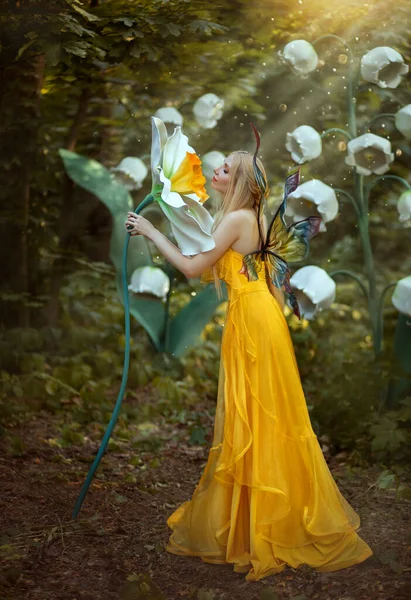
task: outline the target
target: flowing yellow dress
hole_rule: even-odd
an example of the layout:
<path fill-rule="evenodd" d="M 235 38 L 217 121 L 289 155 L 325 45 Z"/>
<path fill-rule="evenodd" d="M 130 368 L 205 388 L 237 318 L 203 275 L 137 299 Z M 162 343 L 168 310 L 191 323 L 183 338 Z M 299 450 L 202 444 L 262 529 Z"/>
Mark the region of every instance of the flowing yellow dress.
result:
<path fill-rule="evenodd" d="M 168 518 L 167 523 L 173 531 L 166 549 L 173 554 L 200 557 L 204 562 L 232 564 L 235 572 L 247 572 L 246 580 L 255 581 L 281 571 L 288 565 L 295 568 L 305 563 L 317 571 L 335 571 L 362 562 L 374 553 L 356 532 L 360 525 L 360 517 L 341 494 L 330 472 L 311 424 L 287 322 L 279 304 L 271 294 L 266 282 L 264 268 L 260 270 L 258 281 L 248 281 L 245 275 L 239 273 L 243 256 L 230 248 L 217 263 L 218 276 L 226 282 L 229 295 L 229 302 L 222 340 L 219 383 L 213 440 L 205 469 L 190 501 L 185 502 Z M 202 277 L 203 282 L 214 281 L 209 269 Z"/>

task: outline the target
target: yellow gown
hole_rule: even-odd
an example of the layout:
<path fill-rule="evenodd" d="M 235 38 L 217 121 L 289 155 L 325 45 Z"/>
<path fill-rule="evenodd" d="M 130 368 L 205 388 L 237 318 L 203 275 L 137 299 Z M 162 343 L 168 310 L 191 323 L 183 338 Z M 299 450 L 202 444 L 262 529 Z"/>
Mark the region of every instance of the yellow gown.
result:
<path fill-rule="evenodd" d="M 356 532 L 360 525 L 360 517 L 341 494 L 330 472 L 311 424 L 287 322 L 279 304 L 269 291 L 263 267 L 257 281 L 248 281 L 245 275 L 239 273 L 243 256 L 230 248 L 217 263 L 218 276 L 226 282 L 229 295 L 229 304 L 222 338 L 219 382 L 213 441 L 205 468 L 192 497 L 169 516 L 167 524 L 173 530 L 166 549 L 173 554 L 200 557 L 204 562 L 232 564 L 235 572 L 247 572 L 246 580 L 255 581 L 281 571 L 288 565 L 295 568 L 305 563 L 317 571 L 335 571 L 362 562 L 374 553 Z M 202 282 L 214 281 L 210 269 L 202 275 Z"/>

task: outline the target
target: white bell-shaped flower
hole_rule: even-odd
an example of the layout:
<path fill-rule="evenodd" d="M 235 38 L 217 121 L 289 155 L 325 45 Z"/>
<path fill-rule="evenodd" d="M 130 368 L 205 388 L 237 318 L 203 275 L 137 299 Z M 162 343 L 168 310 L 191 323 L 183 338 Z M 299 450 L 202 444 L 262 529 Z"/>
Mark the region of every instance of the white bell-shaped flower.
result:
<path fill-rule="evenodd" d="M 210 151 L 202 156 L 202 168 L 203 174 L 209 182 L 212 179 L 214 170 L 215 169 L 223 164 L 225 159 L 225 155 L 221 152 L 217 151 Z"/>
<path fill-rule="evenodd" d="M 223 116 L 224 101 L 215 94 L 213 93 L 208 93 L 198 98 L 194 105 L 193 110 L 194 115 L 197 122 L 201 127 L 209 129 L 215 127 L 218 120 Z"/>
<path fill-rule="evenodd" d="M 318 158 L 321 154 L 322 150 L 322 142 L 320 134 L 311 126 L 303 125 L 298 127 L 292 132 L 287 134 L 287 141 L 285 147 L 291 153 L 293 160 L 299 164 Z"/>
<path fill-rule="evenodd" d="M 294 222 L 300 221 L 310 216 L 321 216 L 320 232 L 327 231 L 325 223 L 334 220 L 339 211 L 339 204 L 335 192 L 333 188 L 316 179 L 313 179 L 298 186 L 295 191 L 288 195 L 286 204 L 285 215 L 292 217 Z"/>
<path fill-rule="evenodd" d="M 160 119 L 165 123 L 168 123 L 179 126 L 183 125 L 183 117 L 177 109 L 173 107 L 163 107 L 158 109 L 154 115 L 156 117 Z"/>
<path fill-rule="evenodd" d="M 392 303 L 397 310 L 402 313 L 411 316 L 411 276 L 406 277 L 401 279 L 397 282 L 392 295 Z"/>
<path fill-rule="evenodd" d="M 400 109 L 395 116 L 395 125 L 398 130 L 403 134 L 406 139 L 411 139 L 411 104 L 408 104 Z"/>
<path fill-rule="evenodd" d="M 334 281 L 325 270 L 317 266 L 311 265 L 307 265 L 297 270 L 290 279 L 290 283 L 299 305 L 301 316 L 308 320 L 312 319 L 321 311 L 330 307 L 335 300 L 336 290 L 336 285 Z"/>
<path fill-rule="evenodd" d="M 404 222 L 411 221 L 411 188 L 402 193 L 399 199 L 397 204 L 397 208 L 399 215 L 399 221 Z"/>
<path fill-rule="evenodd" d="M 357 173 L 363 175 L 370 175 L 373 173 L 381 175 L 390 169 L 390 163 L 394 161 L 395 156 L 391 151 L 391 144 L 389 140 L 371 133 L 367 133 L 349 141 L 347 145 L 348 156 L 344 160 L 349 165 L 355 167 Z"/>
<path fill-rule="evenodd" d="M 142 184 L 148 173 L 147 167 L 141 159 L 133 157 L 126 157 L 115 167 L 111 169 L 111 170 L 121 182 L 128 190 L 138 189 L 142 188 Z"/>
<path fill-rule="evenodd" d="M 132 274 L 131 281 L 128 289 L 135 294 L 149 294 L 158 297 L 162 299 L 166 297 L 170 288 L 170 280 L 166 273 L 161 269 L 157 267 L 147 266 L 137 268 Z"/>
<path fill-rule="evenodd" d="M 283 50 L 278 53 L 281 59 L 292 68 L 295 73 L 305 76 L 312 72 L 317 68 L 318 62 L 318 56 L 313 46 L 305 40 L 295 40 L 286 44 Z"/>
<path fill-rule="evenodd" d="M 382 88 L 396 88 L 400 83 L 403 75 L 408 73 L 409 67 L 404 61 L 402 55 L 392 48 L 387 46 L 381 46 L 373 49 L 361 57 L 361 74 L 364 80 L 376 84 Z"/>

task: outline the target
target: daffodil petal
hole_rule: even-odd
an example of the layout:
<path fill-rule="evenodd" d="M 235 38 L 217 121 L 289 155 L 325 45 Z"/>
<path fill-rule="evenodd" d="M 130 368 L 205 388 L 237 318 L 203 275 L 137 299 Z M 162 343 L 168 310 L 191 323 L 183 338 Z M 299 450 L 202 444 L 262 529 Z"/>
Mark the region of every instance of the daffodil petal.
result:
<path fill-rule="evenodd" d="M 213 219 L 206 209 L 194 199 L 186 197 L 186 203 L 177 208 L 161 200 L 159 202 L 160 206 L 170 223 L 176 241 L 183 255 L 193 255 L 211 250 L 215 247 L 215 242 L 211 233 L 211 229 L 213 224 Z"/>
<path fill-rule="evenodd" d="M 163 169 L 159 168 L 159 175 L 160 181 L 163 185 L 161 193 L 161 197 L 164 202 L 174 207 L 180 207 L 184 205 L 184 202 L 181 197 L 180 194 L 171 190 L 171 182 L 165 175 Z"/>
<path fill-rule="evenodd" d="M 178 169 L 185 157 L 187 152 L 195 154 L 195 151 L 189 146 L 187 137 L 182 132 L 180 127 L 176 127 L 173 134 L 167 141 L 164 148 L 162 164 L 164 172 L 167 178 L 171 179 L 173 175 Z"/>
<path fill-rule="evenodd" d="M 161 158 L 161 154 L 167 142 L 167 131 L 166 127 L 161 119 L 155 117 L 151 117 L 152 127 L 151 163 L 152 177 L 153 186 L 160 183 L 158 168 Z"/>

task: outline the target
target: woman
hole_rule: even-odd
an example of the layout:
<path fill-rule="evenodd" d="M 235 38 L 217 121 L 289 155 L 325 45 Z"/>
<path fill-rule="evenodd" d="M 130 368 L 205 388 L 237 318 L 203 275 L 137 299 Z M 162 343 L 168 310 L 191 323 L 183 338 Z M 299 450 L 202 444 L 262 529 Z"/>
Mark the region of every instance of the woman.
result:
<path fill-rule="evenodd" d="M 287 322 L 283 314 L 284 296 L 282 291 L 273 285 L 265 267 L 259 269 L 255 278 L 250 281 L 242 258 L 261 247 L 260 231 L 266 231 L 262 210 L 257 210 L 262 197 L 251 154 L 234 151 L 214 173 L 212 187 L 222 195 L 222 206 L 216 216 L 213 233 L 215 249 L 188 258 L 145 218 L 129 212 L 126 224 L 134 226 L 132 234 L 141 234 L 150 239 L 170 262 L 189 278 L 201 276 L 205 283 L 217 277 L 225 281 L 229 292 L 229 303 L 222 341 L 219 386 L 212 445 L 204 471 L 191 499 L 180 506 L 168 519 L 167 523 L 173 531 L 167 546 L 169 552 L 180 555 L 197 556 L 208 563 L 232 563 L 236 572 L 247 572 L 246 579 L 254 581 L 281 571 L 288 565 L 295 568 L 305 563 L 318 571 L 335 571 L 363 561 L 374 552 L 356 533 L 361 519 L 341 494 L 329 470 L 311 425 Z M 260 171 L 265 176 L 262 164 L 257 160 Z"/>

